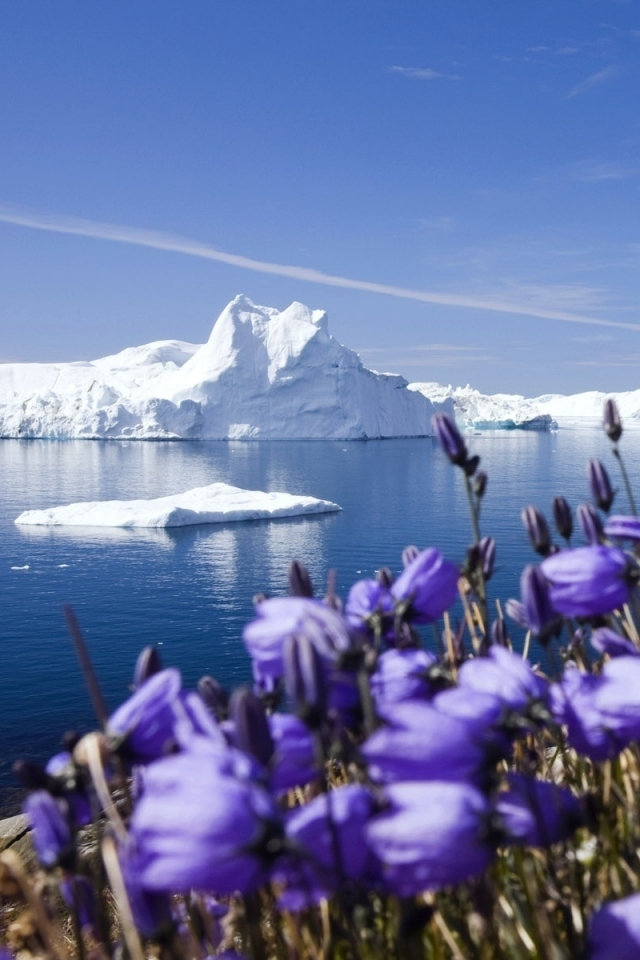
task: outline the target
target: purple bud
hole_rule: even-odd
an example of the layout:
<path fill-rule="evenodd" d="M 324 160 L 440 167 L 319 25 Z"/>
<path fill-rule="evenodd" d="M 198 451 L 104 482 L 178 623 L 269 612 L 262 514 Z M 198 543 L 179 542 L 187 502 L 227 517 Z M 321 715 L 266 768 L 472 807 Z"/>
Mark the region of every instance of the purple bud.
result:
<path fill-rule="evenodd" d="M 29 796 L 25 802 L 23 810 L 31 825 L 33 843 L 40 863 L 48 869 L 61 864 L 69 867 L 75 856 L 75 850 L 69 826 L 57 802 L 45 791 L 36 791 Z"/>
<path fill-rule="evenodd" d="M 606 536 L 612 539 L 627 539 L 635 542 L 640 541 L 640 518 L 631 516 L 621 515 L 615 515 L 608 518 L 606 523 L 605 530 Z"/>
<path fill-rule="evenodd" d="M 197 690 L 202 700 L 218 722 L 225 720 L 228 715 L 229 696 L 227 692 L 221 684 L 212 676 L 205 675 L 198 681 Z"/>
<path fill-rule="evenodd" d="M 382 587 L 388 589 L 393 583 L 395 578 L 391 570 L 385 566 L 376 571 L 375 579 Z"/>
<path fill-rule="evenodd" d="M 403 550 L 402 555 L 403 566 L 406 567 L 416 559 L 420 552 L 419 548 L 414 545 L 409 545 Z"/>
<path fill-rule="evenodd" d="M 284 677 L 286 688 L 294 704 L 297 715 L 310 727 L 319 727 L 324 718 L 327 700 L 326 680 L 322 662 L 316 648 L 305 635 L 288 636 L 283 648 Z"/>
<path fill-rule="evenodd" d="M 491 626 L 491 639 L 493 644 L 507 648 L 510 646 L 508 633 L 505 621 L 501 618 L 497 618 Z"/>
<path fill-rule="evenodd" d="M 589 460 L 588 470 L 588 474 L 593 498 L 599 509 L 608 512 L 615 497 L 607 471 L 600 461 L 596 459 Z"/>
<path fill-rule="evenodd" d="M 617 443 L 622 434 L 622 425 L 618 409 L 614 399 L 610 398 L 604 402 L 603 419 L 603 426 L 606 434 L 613 443 Z"/>
<path fill-rule="evenodd" d="M 543 514 L 534 506 L 529 506 L 522 510 L 521 517 L 522 521 L 535 551 L 539 554 L 544 557 L 548 556 L 551 551 L 552 543 L 549 528 L 546 520 Z"/>
<path fill-rule="evenodd" d="M 147 646 L 142 650 L 137 659 L 134 671 L 133 684 L 135 689 L 139 688 L 145 681 L 162 670 L 162 663 L 158 649 L 152 646 Z"/>
<path fill-rule="evenodd" d="M 553 634 L 556 628 L 558 619 L 551 602 L 549 591 L 541 567 L 527 566 L 523 571 L 521 578 L 521 595 L 527 625 L 531 632 L 542 640 Z"/>
<path fill-rule="evenodd" d="M 479 548 L 483 574 L 486 581 L 490 579 L 493 573 L 495 563 L 496 545 L 496 540 L 492 537 L 483 537 L 478 544 Z"/>
<path fill-rule="evenodd" d="M 236 746 L 260 762 L 263 766 L 267 766 L 274 752 L 274 745 L 269 726 L 267 715 L 263 705 L 250 688 L 240 688 L 235 690 L 231 697 L 230 704 L 230 717 L 234 724 Z"/>
<path fill-rule="evenodd" d="M 510 619 L 525 629 L 529 629 L 526 612 L 523 603 L 515 599 L 508 599 L 505 604 L 505 612 Z"/>
<path fill-rule="evenodd" d="M 445 453 L 452 463 L 459 466 L 463 466 L 467 460 L 467 449 L 463 439 L 453 419 L 445 413 L 436 413 L 432 420 L 432 424 L 439 442 Z"/>
<path fill-rule="evenodd" d="M 588 617 L 609 613 L 622 606 L 629 600 L 631 585 L 637 581 L 637 568 L 629 557 L 620 549 L 606 546 L 588 546 L 569 550 L 564 550 L 543 561 L 541 568 L 545 578 L 550 584 L 550 598 L 554 609 L 566 616 Z"/>
<path fill-rule="evenodd" d="M 313 589 L 308 571 L 304 565 L 295 559 L 290 565 L 288 573 L 289 583 L 289 596 L 313 598 Z"/>
<path fill-rule="evenodd" d="M 60 888 L 64 901 L 69 909 L 75 909 L 81 929 L 87 929 L 93 937 L 98 935 L 95 928 L 96 920 L 96 904 L 93 886 L 87 877 L 82 875 L 64 875 L 60 882 Z"/>
<path fill-rule="evenodd" d="M 569 541 L 573 528 L 573 523 L 571 509 L 568 503 L 564 497 L 559 496 L 554 498 L 553 503 L 553 514 L 556 527 L 560 536 Z"/>
<path fill-rule="evenodd" d="M 498 795 L 496 807 L 511 843 L 524 846 L 545 847 L 566 840 L 584 821 L 584 811 L 579 799 L 569 790 L 552 783 L 538 780 L 517 774 L 509 774 L 509 791 Z"/>
<path fill-rule="evenodd" d="M 580 504 L 577 508 L 577 519 L 585 540 L 588 544 L 595 545 L 600 543 L 604 537 L 604 527 L 600 515 L 590 503 Z"/>

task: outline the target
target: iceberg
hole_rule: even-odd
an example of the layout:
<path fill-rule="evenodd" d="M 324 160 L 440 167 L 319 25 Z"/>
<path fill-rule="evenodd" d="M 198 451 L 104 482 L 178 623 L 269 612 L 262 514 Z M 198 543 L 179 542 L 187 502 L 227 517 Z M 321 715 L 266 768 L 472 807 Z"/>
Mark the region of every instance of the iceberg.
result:
<path fill-rule="evenodd" d="M 153 499 L 98 501 L 77 503 L 40 510 L 25 511 L 15 520 L 15 524 L 42 526 L 70 526 L 136 528 L 161 528 L 251 520 L 272 519 L 340 511 L 341 507 L 330 501 L 278 492 L 249 491 L 223 483 L 215 483 L 181 493 Z"/>
<path fill-rule="evenodd" d="M 431 419 L 437 408 L 429 398 L 409 388 L 406 380 L 399 375 L 377 373 L 365 368 L 357 354 L 330 336 L 326 313 L 295 302 L 283 311 L 258 305 L 239 295 L 220 314 L 205 345 L 195 345 L 177 340 L 161 341 L 123 350 L 117 354 L 89 362 L 0 364 L 0 438 L 170 439 L 334 439 L 345 440 L 432 436 Z M 448 400 L 442 408 L 452 413 L 454 407 Z"/>
<path fill-rule="evenodd" d="M 477 430 L 494 430 L 492 429 L 543 431 L 557 429 L 558 425 L 551 409 L 544 406 L 542 401 L 548 398 L 527 399 L 523 396 L 506 394 L 484 395 L 470 386 L 454 388 L 436 383 L 410 383 L 408 389 L 422 394 L 436 404 L 449 400 L 453 401 L 456 420 L 465 428 Z M 600 416 L 602 409 L 600 403 Z"/>

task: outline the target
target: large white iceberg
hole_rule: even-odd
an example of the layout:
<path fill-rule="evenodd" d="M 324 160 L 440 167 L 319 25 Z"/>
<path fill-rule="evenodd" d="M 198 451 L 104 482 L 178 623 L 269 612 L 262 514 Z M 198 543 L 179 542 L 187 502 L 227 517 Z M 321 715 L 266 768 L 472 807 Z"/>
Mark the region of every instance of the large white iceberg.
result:
<path fill-rule="evenodd" d="M 465 427 L 478 430 L 489 429 L 516 429 L 545 431 L 556 428 L 557 424 L 552 413 L 541 405 L 541 401 L 548 398 L 527 399 L 522 396 L 504 394 L 484 395 L 470 386 L 456 388 L 429 382 L 410 383 L 407 389 L 420 393 L 437 404 L 450 400 L 453 401 L 456 419 Z"/>
<path fill-rule="evenodd" d="M 155 342 L 91 362 L 51 364 L 0 364 L 0 438 L 167 439 L 362 439 L 432 435 L 431 421 L 435 405 L 420 393 L 407 389 L 407 381 L 398 375 L 376 373 L 364 367 L 357 354 L 336 341 L 329 333 L 326 313 L 295 302 L 285 310 L 257 306 L 241 295 L 227 306 L 215 323 L 208 342 L 201 346 L 175 341 Z M 454 412 L 450 402 L 443 408 Z"/>
<path fill-rule="evenodd" d="M 249 491 L 222 483 L 214 483 L 178 494 L 152 499 L 82 502 L 40 510 L 25 511 L 14 522 L 19 525 L 148 528 L 180 527 L 198 524 L 208 524 L 248 520 L 271 519 L 339 511 L 341 507 L 330 501 L 278 492 Z"/>

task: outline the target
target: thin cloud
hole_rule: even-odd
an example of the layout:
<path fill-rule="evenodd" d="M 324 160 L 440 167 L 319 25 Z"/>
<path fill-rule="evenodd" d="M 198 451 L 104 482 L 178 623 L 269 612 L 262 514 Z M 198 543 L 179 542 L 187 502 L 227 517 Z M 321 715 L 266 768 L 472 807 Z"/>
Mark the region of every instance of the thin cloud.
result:
<path fill-rule="evenodd" d="M 477 297 L 441 292 L 418 290 L 327 274 L 315 269 L 267 262 L 221 251 L 195 240 L 167 233 L 84 219 L 38 213 L 25 212 L 0 205 L 0 222 L 56 233 L 94 238 L 193 256 L 264 274 L 275 275 L 326 286 L 356 290 L 424 303 L 540 318 L 588 325 L 640 331 L 640 325 L 593 317 L 523 302 L 509 302 L 499 299 Z"/>
<path fill-rule="evenodd" d="M 567 99 L 573 98 L 589 91 L 607 82 L 615 77 L 618 72 L 618 68 L 614 66 L 609 66 L 586 78 L 569 91 L 567 95 Z"/>
<path fill-rule="evenodd" d="M 390 72 L 394 72 L 413 79 L 424 80 L 435 80 L 442 79 L 458 81 L 462 79 L 460 75 L 443 73 L 430 68 L 407 67 L 395 65 L 388 68 Z"/>

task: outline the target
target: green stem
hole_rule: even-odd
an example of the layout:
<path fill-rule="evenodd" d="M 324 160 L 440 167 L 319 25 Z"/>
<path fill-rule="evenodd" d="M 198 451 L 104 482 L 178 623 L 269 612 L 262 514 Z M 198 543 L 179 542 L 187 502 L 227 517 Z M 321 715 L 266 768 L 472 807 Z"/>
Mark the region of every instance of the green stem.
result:
<path fill-rule="evenodd" d="M 613 453 L 619 463 L 628 499 L 633 516 L 637 516 L 637 511 L 634 498 L 633 496 L 629 479 L 622 457 L 617 444 L 613 448 Z"/>

